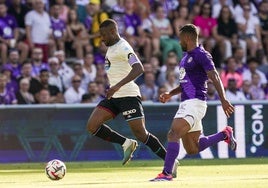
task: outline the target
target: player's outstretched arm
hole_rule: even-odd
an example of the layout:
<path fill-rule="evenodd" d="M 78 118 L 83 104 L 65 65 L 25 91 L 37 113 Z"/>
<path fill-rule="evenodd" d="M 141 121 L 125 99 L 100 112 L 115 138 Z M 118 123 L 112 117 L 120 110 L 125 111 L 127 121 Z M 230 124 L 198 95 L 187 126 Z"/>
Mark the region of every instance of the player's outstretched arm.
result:
<path fill-rule="evenodd" d="M 181 87 L 179 86 L 175 88 L 169 92 L 167 92 L 160 94 L 159 99 L 160 102 L 164 103 L 170 100 L 171 97 L 180 93 L 181 93 Z"/>
<path fill-rule="evenodd" d="M 208 76 L 212 81 L 219 95 L 222 105 L 222 107 L 227 117 L 231 117 L 229 116 L 234 112 L 234 108 L 230 102 L 226 99 L 225 91 L 221 80 L 217 71 L 214 69 L 215 70 L 208 71 L 207 74 Z"/>

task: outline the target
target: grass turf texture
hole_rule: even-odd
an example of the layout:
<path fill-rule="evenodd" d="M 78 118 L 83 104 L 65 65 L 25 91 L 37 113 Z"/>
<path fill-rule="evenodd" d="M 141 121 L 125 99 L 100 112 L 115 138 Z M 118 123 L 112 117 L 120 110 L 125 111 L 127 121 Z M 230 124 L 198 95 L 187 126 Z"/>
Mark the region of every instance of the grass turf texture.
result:
<path fill-rule="evenodd" d="M 124 188 L 128 187 L 139 188 L 164 188 L 168 187 L 199 188 L 224 188 L 228 187 L 241 188 L 262 188 L 268 186 L 268 158 L 250 158 L 248 159 L 227 159 L 207 160 L 201 159 L 191 160 L 187 159 L 179 161 L 181 164 L 178 169 L 178 177 L 171 182 L 150 182 L 147 180 L 154 178 L 162 169 L 163 161 L 157 160 L 143 161 L 135 160 L 131 161 L 128 165 L 122 166 L 120 161 L 90 162 L 66 162 L 67 172 L 66 176 L 62 180 L 56 181 L 52 181 L 47 178 L 44 172 L 45 163 L 22 163 L 0 164 L 0 187 L 7 188 L 51 188 L 55 187 L 60 188 L 84 188 L 89 187 L 96 188 L 100 187 L 107 188 Z"/>

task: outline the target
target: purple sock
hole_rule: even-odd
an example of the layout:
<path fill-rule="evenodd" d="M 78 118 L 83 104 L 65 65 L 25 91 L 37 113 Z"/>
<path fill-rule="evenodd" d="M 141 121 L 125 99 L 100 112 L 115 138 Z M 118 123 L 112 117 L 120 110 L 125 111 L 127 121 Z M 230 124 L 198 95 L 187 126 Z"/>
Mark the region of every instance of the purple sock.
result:
<path fill-rule="evenodd" d="M 167 151 L 165 159 L 164 167 L 163 172 L 170 174 L 172 173 L 172 170 L 175 160 L 177 157 L 179 153 L 180 145 L 178 142 L 168 142 Z"/>
<path fill-rule="evenodd" d="M 205 136 L 199 138 L 199 151 L 202 151 L 207 148 L 213 145 L 214 145 L 219 142 L 223 140 L 224 140 L 225 134 L 222 132 L 221 132 L 211 135 L 205 137 Z"/>

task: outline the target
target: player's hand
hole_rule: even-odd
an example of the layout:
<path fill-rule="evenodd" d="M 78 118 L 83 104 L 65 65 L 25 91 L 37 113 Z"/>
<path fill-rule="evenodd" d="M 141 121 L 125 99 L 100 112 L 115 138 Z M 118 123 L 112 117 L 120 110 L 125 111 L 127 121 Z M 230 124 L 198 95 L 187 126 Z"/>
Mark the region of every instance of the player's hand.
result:
<path fill-rule="evenodd" d="M 107 89 L 106 93 L 106 97 L 109 99 L 111 99 L 111 98 L 114 94 L 114 93 L 120 89 L 120 87 L 119 87 L 115 85 L 116 86 L 113 86 L 108 89 Z"/>
<path fill-rule="evenodd" d="M 224 111 L 224 112 L 229 119 L 230 115 L 234 112 L 234 107 L 228 100 L 224 100 L 220 103 L 222 103 L 222 107 Z"/>
<path fill-rule="evenodd" d="M 159 97 L 159 101 L 163 103 L 168 102 L 166 101 L 170 100 L 171 96 L 169 93 L 170 92 L 164 92 L 166 93 L 162 93 Z"/>

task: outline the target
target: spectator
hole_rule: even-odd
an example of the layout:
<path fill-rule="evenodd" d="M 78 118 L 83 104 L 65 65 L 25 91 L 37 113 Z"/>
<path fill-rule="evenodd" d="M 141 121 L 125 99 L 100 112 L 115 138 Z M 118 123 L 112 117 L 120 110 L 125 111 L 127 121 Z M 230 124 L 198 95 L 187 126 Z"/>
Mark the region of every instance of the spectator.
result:
<path fill-rule="evenodd" d="M 5 105 L 13 104 L 17 104 L 17 100 L 15 95 L 13 91 L 9 91 L 6 86 L 7 82 L 6 76 L 2 74 L 0 74 L 0 104 Z"/>
<path fill-rule="evenodd" d="M 217 21 L 218 24 L 213 28 L 213 36 L 217 43 L 216 47 L 217 46 L 219 50 L 220 54 L 219 61 L 222 59 L 223 60 L 233 55 L 232 52 L 233 48 L 237 47 L 238 46 L 242 46 L 246 51 L 246 42 L 243 40 L 239 39 L 237 34 L 238 30 L 237 25 L 234 19 L 230 8 L 226 5 L 224 5 L 221 10 L 218 18 Z"/>
<path fill-rule="evenodd" d="M 166 73 L 166 82 L 164 84 L 168 91 L 170 91 L 178 86 L 179 82 L 179 81 L 175 72 L 176 71 L 170 71 Z M 173 96 L 172 96 L 170 100 L 173 102 L 181 100 L 180 99 L 180 95 L 175 95 Z"/>
<path fill-rule="evenodd" d="M 194 25 L 196 25 L 200 30 L 200 36 L 199 34 L 200 41 L 204 46 L 204 47 L 207 51 L 211 53 L 215 45 L 215 41 L 212 34 L 213 29 L 217 24 L 217 20 L 211 17 L 212 12 L 212 8 L 210 3 L 208 2 L 204 2 L 201 7 L 201 10 L 200 15 L 196 16 L 193 21 Z"/>
<path fill-rule="evenodd" d="M 89 11 L 91 12 L 92 20 L 92 24 L 90 33 L 89 37 L 91 40 L 92 46 L 93 44 L 94 52 L 100 46 L 101 42 L 99 31 L 99 27 L 100 23 L 101 23 L 105 20 L 109 18 L 108 14 L 101 9 L 101 5 L 100 0 L 90 0 L 89 7 Z"/>
<path fill-rule="evenodd" d="M 189 19 L 191 22 L 189 23 L 193 23 L 194 19 L 198 16 L 199 16 L 201 11 L 201 7 L 198 1 L 196 2 L 192 5 L 192 7 L 189 15 Z"/>
<path fill-rule="evenodd" d="M 10 49 L 17 48 L 20 52 L 20 62 L 23 62 L 27 58 L 29 50 L 28 46 L 23 42 L 19 40 L 19 28 L 17 22 L 17 20 L 11 15 L 7 14 L 7 8 L 5 4 L 6 3 L 0 3 L 0 37 L 1 45 L 0 43 L 1 53 L 1 61 L 3 64 L 6 63 L 7 59 L 7 55 L 8 49 Z"/>
<path fill-rule="evenodd" d="M 179 71 L 178 60 L 176 56 L 175 56 L 172 55 L 167 57 L 165 65 L 164 65 L 160 68 L 160 72 L 158 77 L 157 80 L 158 85 L 162 85 L 166 82 L 166 78 L 167 72 L 172 72 L 174 71 L 176 75 L 179 75 Z"/>
<path fill-rule="evenodd" d="M 51 24 L 50 19 L 48 14 L 44 9 L 44 4 L 42 0 L 35 0 L 33 4 L 34 9 L 27 13 L 25 17 L 26 33 L 27 41 L 31 49 L 31 50 L 35 47 L 40 47 L 43 51 L 43 62 L 47 62 L 48 56 L 48 48 L 51 36 Z"/>
<path fill-rule="evenodd" d="M 90 81 L 90 77 L 87 75 L 85 73 L 81 64 L 77 62 L 76 61 L 73 65 L 73 68 L 75 75 L 79 75 L 81 79 L 81 86 L 80 84 L 81 88 L 83 88 L 86 92 L 88 85 L 88 84 Z"/>
<path fill-rule="evenodd" d="M 50 54 L 52 54 L 55 52 L 53 51 L 61 50 L 65 50 L 65 43 L 67 35 L 67 33 L 65 21 L 60 18 L 60 6 L 56 4 L 51 7 L 51 21 L 52 35 L 53 41 L 56 43 L 50 47 Z"/>
<path fill-rule="evenodd" d="M 38 80 L 32 76 L 32 65 L 30 61 L 25 61 L 22 65 L 21 72 L 21 76 L 17 79 L 19 84 L 21 79 L 25 78 L 29 79 L 30 83 L 30 85 L 29 92 L 33 94 L 35 98 L 36 93 L 38 92 L 40 87 L 41 87 L 41 83 Z"/>
<path fill-rule="evenodd" d="M 152 64 L 148 63 L 144 63 L 143 65 L 144 69 L 144 73 L 138 77 L 135 81 L 136 84 L 139 85 L 144 84 L 144 78 L 146 73 L 152 73 L 153 72 L 153 68 Z"/>
<path fill-rule="evenodd" d="M 90 51 L 88 54 L 87 52 L 84 58 L 84 62 L 82 68 L 83 66 L 83 71 L 85 75 L 85 76 L 89 78 L 89 81 L 94 81 L 96 77 L 97 71 L 96 65 L 94 63 L 94 56 Z"/>
<path fill-rule="evenodd" d="M 249 89 L 249 91 L 252 97 L 252 100 L 261 100 L 265 99 L 265 93 L 263 88 L 261 87 L 259 83 L 260 83 L 260 75 L 256 72 L 252 74 L 252 78 L 251 85 Z"/>
<path fill-rule="evenodd" d="M 72 86 L 66 90 L 64 94 L 65 102 L 68 104 L 81 103 L 82 97 L 84 93 L 85 95 L 85 91 L 82 87 L 81 89 L 81 77 L 77 75 L 74 75 L 72 78 Z"/>
<path fill-rule="evenodd" d="M 239 37 L 247 42 L 247 49 L 249 52 L 249 56 L 254 57 L 256 54 L 257 50 L 261 50 L 263 49 L 261 40 L 260 25 L 259 19 L 255 16 L 251 14 L 250 15 L 250 10 L 251 10 L 249 5 L 244 5 L 243 8 L 243 14 L 240 14 L 242 15 L 236 17 L 236 22 L 238 25 Z"/>
<path fill-rule="evenodd" d="M 37 94 L 37 101 L 36 99 L 37 104 L 50 104 L 51 101 L 50 100 L 51 97 L 48 89 L 43 88 L 43 89 L 40 90 Z"/>
<path fill-rule="evenodd" d="M 244 95 L 245 96 L 247 100 L 251 100 L 252 98 L 250 91 L 251 83 L 250 81 L 246 80 L 244 80 L 242 86 L 241 90 Z"/>
<path fill-rule="evenodd" d="M 144 84 L 139 85 L 141 94 L 142 101 L 153 101 L 158 97 L 157 95 L 158 91 L 158 87 L 155 83 L 155 75 L 152 72 L 146 73 L 144 79 Z"/>
<path fill-rule="evenodd" d="M 58 72 L 62 79 L 62 81 L 64 85 L 65 90 L 69 88 L 71 85 L 71 80 L 74 74 L 74 72 L 72 68 L 66 63 L 65 58 L 65 52 L 60 50 L 55 52 L 54 51 L 54 56 L 58 58 L 60 67 L 58 71 Z"/>
<path fill-rule="evenodd" d="M 43 52 L 41 48 L 39 47 L 34 47 L 32 51 L 31 57 L 32 69 L 32 76 L 36 77 L 37 79 L 39 76 L 41 68 L 42 69 L 47 69 L 48 71 L 49 67 L 48 65 L 47 62 L 43 62 Z"/>
<path fill-rule="evenodd" d="M 180 28 L 184 25 L 192 22 L 191 21 L 189 18 L 189 8 L 186 6 L 181 6 L 181 5 L 177 8 L 177 12 L 174 13 L 176 13 L 175 16 L 173 23 L 173 25 L 172 23 L 175 33 L 175 37 L 179 36 L 179 28 Z"/>
<path fill-rule="evenodd" d="M 239 90 L 237 89 L 236 80 L 231 78 L 231 79 L 228 80 L 228 86 L 226 90 L 226 97 L 229 101 L 234 102 L 239 101 L 243 101 L 247 100 L 243 93 Z"/>
<path fill-rule="evenodd" d="M 257 69 L 260 64 L 260 62 L 255 58 L 249 58 L 247 62 L 247 66 L 248 68 L 244 70 L 243 75 L 243 80 L 247 80 L 252 81 L 252 74 L 256 73 L 259 74 L 260 78 L 259 82 L 259 86 L 262 86 L 260 87 L 265 88 L 267 84 L 267 80 L 265 74 L 259 70 Z"/>
<path fill-rule="evenodd" d="M 260 22 L 260 30 L 261 34 L 262 42 L 264 49 L 264 51 L 267 58 L 268 54 L 268 1 L 264 0 L 259 3 L 259 10 L 258 15 Z"/>
<path fill-rule="evenodd" d="M 52 103 L 64 103 L 64 100 L 63 93 L 61 93 L 58 87 L 54 85 L 49 84 L 49 71 L 46 69 L 42 69 L 40 72 L 40 81 L 42 88 L 41 86 L 40 90 L 43 89 L 47 89 L 49 91 L 50 95 L 49 102 Z"/>
<path fill-rule="evenodd" d="M 250 10 L 249 12 L 251 15 L 255 15 L 259 12 L 258 11 L 256 7 L 253 2 L 251 2 L 248 0 L 238 0 L 238 5 L 237 3 L 234 7 L 234 16 L 235 18 L 240 16 L 243 15 L 243 8 L 245 5 L 249 6 Z"/>
<path fill-rule="evenodd" d="M 8 12 L 9 14 L 14 16 L 17 21 L 20 32 L 21 37 L 19 38 L 24 39 L 25 37 L 25 21 L 24 19 L 26 15 L 31 9 L 28 7 L 23 3 L 22 4 L 22 0 L 11 0 L 11 3 L 9 7 L 8 8 Z"/>
<path fill-rule="evenodd" d="M 2 70 L 1 69 L 2 74 L 6 76 L 6 86 L 7 90 L 12 91 L 15 93 L 17 92 L 19 88 L 17 80 L 12 75 L 12 69 L 11 67 L 7 65 L 3 65 Z"/>
<path fill-rule="evenodd" d="M 237 72 L 237 65 L 234 58 L 232 57 L 230 57 L 226 59 L 226 65 L 225 69 L 222 70 L 220 74 L 220 77 L 222 81 L 224 88 L 226 89 L 228 85 L 228 80 L 231 79 L 231 78 L 236 80 L 237 89 L 241 88 L 243 82 L 243 78 L 242 74 Z"/>
<path fill-rule="evenodd" d="M 237 64 L 237 70 L 239 73 L 243 73 L 244 70 L 246 66 L 246 49 L 244 49 L 241 47 L 237 47 L 234 49 L 233 56 Z"/>
<path fill-rule="evenodd" d="M 88 40 L 89 39 L 84 25 L 78 20 L 77 13 L 75 10 L 71 9 L 68 14 L 67 31 L 67 46 L 66 46 L 70 52 L 71 51 L 74 50 L 75 52 L 76 57 L 81 60 L 84 56 L 84 52 L 86 52 L 91 51 L 91 47 Z"/>
<path fill-rule="evenodd" d="M 64 21 L 66 23 L 68 19 L 68 13 L 70 9 L 67 5 L 66 5 L 64 0 L 55 0 L 55 6 L 56 4 L 59 9 L 59 19 Z"/>
<path fill-rule="evenodd" d="M 9 51 L 8 59 L 8 63 L 7 61 L 6 66 L 10 67 L 12 71 L 12 77 L 14 78 L 18 78 L 21 74 L 21 65 L 19 61 L 20 57 L 18 50 L 14 49 L 12 50 Z"/>
<path fill-rule="evenodd" d="M 19 85 L 19 90 L 20 91 L 16 92 L 16 97 L 19 105 L 20 104 L 34 104 L 35 102 L 34 96 L 29 91 L 30 86 L 30 82 L 28 78 L 24 78 L 20 80 Z"/>
<path fill-rule="evenodd" d="M 98 103 L 103 99 L 105 98 L 101 95 L 100 96 L 98 84 L 96 82 L 92 81 L 93 82 L 89 82 L 88 85 L 87 89 L 85 90 L 87 91 L 82 97 L 82 98 L 86 96 L 90 95 L 90 103 Z"/>
<path fill-rule="evenodd" d="M 207 100 L 210 101 L 220 100 L 219 96 L 215 87 L 211 80 L 210 79 L 207 83 Z"/>
<path fill-rule="evenodd" d="M 48 82 L 50 85 L 54 85 L 57 86 L 61 93 L 64 93 L 65 90 L 62 76 L 59 73 L 60 66 L 58 58 L 54 57 L 52 57 L 48 59 L 48 63 L 50 68 L 50 73 Z"/>
<path fill-rule="evenodd" d="M 231 0 L 217 0 L 217 2 L 213 4 L 212 9 L 212 17 L 216 19 L 218 19 L 218 18 L 223 7 L 227 6 L 229 9 L 231 14 L 233 15 L 234 12 L 233 5 Z"/>
<path fill-rule="evenodd" d="M 151 19 L 156 29 L 156 33 L 160 39 L 160 47 L 162 50 L 162 58 L 163 62 L 165 62 L 170 51 L 174 51 L 176 54 L 179 60 L 182 58 L 182 50 L 180 45 L 177 40 L 176 40 L 170 37 L 173 35 L 173 30 L 172 26 L 170 22 L 164 13 L 164 9 L 163 9 L 162 5 L 157 5 L 155 9 L 155 17 Z"/>
<path fill-rule="evenodd" d="M 135 8 L 137 8 L 137 4 L 136 6 L 134 0 L 125 0 L 124 3 L 125 14 L 124 19 L 125 24 L 124 22 L 125 32 L 122 34 L 134 49 L 136 51 L 141 48 L 143 49 L 141 55 L 142 53 L 142 57 L 144 57 L 145 61 L 148 61 L 152 53 L 151 39 L 150 39 L 149 35 L 147 35 L 146 31 L 143 30 L 142 25 L 142 21 L 140 15 L 139 15 L 135 12 Z"/>
<path fill-rule="evenodd" d="M 168 91 L 165 85 L 161 85 L 163 86 L 159 86 L 158 89 L 156 97 L 154 100 L 154 102 L 160 102 L 159 99 L 160 94 L 164 93 Z M 170 102 L 172 101 L 167 101 Z"/>
<path fill-rule="evenodd" d="M 82 104 L 87 103 L 94 103 L 92 102 L 93 94 L 87 93 L 85 93 L 82 97 L 81 103 L 84 103 Z"/>

